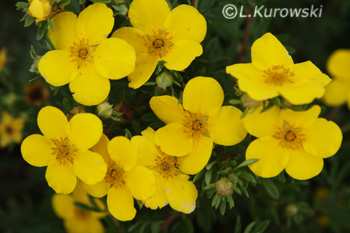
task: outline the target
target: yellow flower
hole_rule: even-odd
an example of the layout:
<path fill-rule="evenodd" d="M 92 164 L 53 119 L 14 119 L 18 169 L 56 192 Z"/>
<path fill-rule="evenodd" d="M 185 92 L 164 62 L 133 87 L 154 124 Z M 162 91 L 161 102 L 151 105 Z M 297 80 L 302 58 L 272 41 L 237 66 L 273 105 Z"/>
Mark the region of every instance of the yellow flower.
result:
<path fill-rule="evenodd" d="M 171 11 L 166 0 L 133 0 L 130 6 L 129 13 L 130 20 L 133 27 L 123 27 L 115 32 L 112 36 L 124 39 L 133 45 L 136 51 L 136 67 L 134 72 L 128 76 L 130 82 L 128 86 L 135 89 L 140 87 L 149 80 L 159 61 L 164 61 L 167 69 L 181 71 L 187 68 L 191 64 L 194 59 L 202 54 L 202 48 L 201 43 L 205 37 L 206 33 L 206 20 L 194 7 L 187 5 L 179 5 Z"/>
<path fill-rule="evenodd" d="M 320 113 L 320 106 L 315 106 L 305 111 L 294 111 L 287 109 L 281 109 L 274 107 L 262 113 L 260 108 L 249 114 L 243 119 L 245 126 L 249 133 L 258 138 L 248 145 L 246 153 L 246 160 L 257 159 L 258 161 L 249 167 L 256 175 L 267 178 L 276 176 L 285 169 L 288 174 L 292 177 L 299 180 L 306 180 L 318 175 L 321 171 L 323 167 L 323 159 L 333 156 L 337 152 L 341 145 L 342 139 L 342 133 L 340 129 L 334 122 L 318 117 Z"/>
<path fill-rule="evenodd" d="M 47 19 L 51 13 L 52 8 L 50 0 L 29 0 L 29 3 L 28 14 L 36 19 L 36 22 L 39 22 Z"/>
<path fill-rule="evenodd" d="M 1 50 L 0 48 L 0 70 L 1 72 L 4 68 L 6 64 L 7 60 L 7 54 L 6 49 L 2 48 Z"/>
<path fill-rule="evenodd" d="M 179 166 L 181 170 L 187 174 L 195 174 L 205 167 L 210 158 L 214 143 L 227 146 L 231 146 L 240 142 L 245 138 L 246 134 L 241 118 L 241 111 L 233 106 L 222 106 L 224 99 L 224 93 L 222 87 L 215 79 L 207 77 L 197 77 L 190 80 L 184 88 L 183 97 L 183 105 L 179 104 L 177 98 L 170 96 L 162 96 L 154 97 L 149 101 L 153 112 L 167 125 L 156 131 L 156 141 L 162 151 L 167 154 L 177 156 L 181 156 Z"/>
<path fill-rule="evenodd" d="M 333 80 L 326 88 L 326 92 L 324 97 L 324 101 L 331 106 L 339 106 L 345 103 L 347 103 L 350 109 L 350 69 L 349 71 L 350 63 L 350 50 L 344 49 L 339 49 L 332 54 L 329 59 L 327 65 L 328 70 L 333 79 Z"/>
<path fill-rule="evenodd" d="M 115 80 L 122 78 L 133 72 L 136 58 L 134 48 L 123 40 L 116 38 L 106 38 L 112 30 L 114 24 L 113 11 L 104 4 L 98 3 L 89 6 L 81 12 L 78 17 L 71 12 L 63 12 L 52 18 L 53 24 L 48 33 L 50 39 L 56 49 L 48 52 L 40 59 L 38 66 L 40 72 L 47 82 L 54 86 L 62 86 L 68 84 L 75 100 L 80 103 L 86 105 L 97 105 L 107 98 L 110 90 L 110 84 L 109 79 Z"/>
<path fill-rule="evenodd" d="M 148 128 L 142 132 L 142 136 L 135 136 L 133 139 L 138 146 L 138 151 L 140 163 L 149 168 L 152 169 L 156 178 L 156 191 L 154 195 L 144 201 L 146 207 L 153 209 L 161 208 L 168 204 L 175 210 L 185 213 L 190 213 L 195 210 L 197 195 L 197 190 L 194 184 L 190 181 L 188 176 L 181 171 L 178 167 L 178 164 L 182 162 L 179 158 L 165 153 L 161 151 L 155 140 L 155 132 L 152 128 Z"/>
<path fill-rule="evenodd" d="M 104 217 L 107 214 L 103 212 L 95 212 L 80 208 L 75 204 L 78 203 L 83 204 L 87 206 L 91 206 L 88 196 L 86 192 L 81 185 L 78 185 L 76 190 L 71 195 L 57 194 L 53 195 L 52 202 L 53 208 L 57 216 L 63 219 L 65 228 L 68 233 L 101 233 L 105 232 L 103 225 L 99 219 Z M 95 200 L 97 205 L 101 209 L 105 208 L 103 204 L 100 200 Z"/>
<path fill-rule="evenodd" d="M 155 179 L 151 170 L 138 164 L 137 149 L 136 144 L 125 137 L 120 136 L 116 137 L 109 141 L 107 137 L 103 136 L 98 144 L 93 149 L 103 155 L 105 160 L 108 165 L 108 170 L 103 180 L 95 185 L 91 186 L 86 185 L 85 188 L 92 196 L 99 197 L 107 196 L 107 206 L 110 213 L 117 219 L 121 221 L 128 221 L 133 219 L 136 214 L 136 210 L 134 206 L 134 198 L 141 200 L 145 200 L 155 193 Z"/>
<path fill-rule="evenodd" d="M 37 117 L 38 126 L 43 134 L 34 134 L 27 137 L 22 143 L 21 150 L 23 158 L 30 164 L 37 167 L 43 167 L 47 166 L 46 173 L 46 179 L 49 185 L 58 193 L 68 194 L 72 192 L 76 186 L 77 177 L 87 184 L 95 184 L 103 179 L 106 173 L 107 167 L 101 155 L 88 149 L 92 147 L 99 141 L 102 135 L 102 122 L 98 117 L 90 113 L 81 113 L 74 116 L 68 121 L 65 115 L 59 109 L 49 106 L 41 109 Z"/>
<path fill-rule="evenodd" d="M 271 33 L 267 33 L 255 41 L 252 47 L 251 55 L 252 59 L 252 63 L 242 64 L 235 64 L 226 68 L 226 72 L 230 74 L 238 80 L 238 85 L 241 90 L 245 92 L 254 99 L 261 101 L 276 97 L 280 95 L 293 104 L 304 104 L 312 102 L 316 98 L 320 98 L 324 95 L 325 87 L 330 81 L 329 77 L 323 73 L 310 61 L 295 64 L 288 52 L 278 40 Z"/>
<path fill-rule="evenodd" d="M 21 117 L 16 118 L 12 117 L 9 113 L 3 111 L 2 116 L 0 123 L 0 147 L 5 147 L 11 143 L 16 142 L 14 143 L 18 143 L 21 141 L 22 137 L 22 131 L 24 124 L 24 119 Z"/>

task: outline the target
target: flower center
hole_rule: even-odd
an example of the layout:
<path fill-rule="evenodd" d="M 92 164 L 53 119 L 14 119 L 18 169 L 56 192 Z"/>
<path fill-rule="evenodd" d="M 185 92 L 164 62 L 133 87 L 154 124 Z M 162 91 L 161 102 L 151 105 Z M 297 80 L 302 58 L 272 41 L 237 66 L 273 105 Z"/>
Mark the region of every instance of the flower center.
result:
<path fill-rule="evenodd" d="M 165 154 L 159 150 L 159 154 L 157 157 L 155 161 L 155 165 L 154 170 L 156 170 L 159 174 L 165 178 L 171 178 L 177 176 L 179 173 L 179 171 L 177 167 L 177 158 Z"/>
<path fill-rule="evenodd" d="M 185 132 L 192 137 L 197 137 L 202 135 L 206 135 L 208 132 L 208 117 L 201 114 L 196 114 L 188 112 L 186 112 L 185 115 L 184 122 Z"/>
<path fill-rule="evenodd" d="M 65 138 L 52 139 L 53 146 L 51 147 L 53 153 L 56 157 L 56 159 L 61 165 L 65 165 L 69 164 L 72 165 L 74 160 L 74 158 L 78 151 L 76 147 L 70 141 L 67 137 L 63 137 Z"/>
<path fill-rule="evenodd" d="M 125 184 L 124 177 L 125 172 L 123 168 L 114 162 L 109 165 L 106 176 L 105 177 L 105 182 L 111 185 L 112 186 L 119 187 Z"/>
<path fill-rule="evenodd" d="M 287 68 L 281 65 L 275 65 L 265 70 L 263 73 L 265 79 L 265 83 L 270 84 L 277 86 L 281 86 L 286 83 L 293 83 L 293 80 L 291 79 L 294 75 L 294 73 Z"/>
<path fill-rule="evenodd" d="M 79 69 L 80 68 L 85 66 L 88 64 L 93 62 L 93 53 L 95 49 L 95 47 L 90 45 L 88 40 L 86 39 L 82 39 L 72 44 L 74 45 L 72 45 L 70 48 L 70 57 L 73 63 L 75 63 Z"/>
<path fill-rule="evenodd" d="M 148 50 L 148 53 L 159 58 L 161 58 L 165 56 L 173 46 L 172 37 L 169 32 L 168 32 L 164 30 L 161 29 L 153 31 L 151 34 L 144 35 L 144 41 L 145 45 Z"/>
<path fill-rule="evenodd" d="M 292 150 L 300 149 L 303 147 L 303 143 L 305 140 L 305 136 L 303 133 L 301 128 L 293 126 L 289 123 L 285 121 L 283 124 L 276 132 L 273 136 L 277 139 L 279 140 L 281 146 L 288 149 L 294 149 Z"/>
<path fill-rule="evenodd" d="M 8 125 L 6 126 L 5 127 L 5 131 L 7 135 L 13 135 L 15 130 L 14 129 L 12 126 Z"/>

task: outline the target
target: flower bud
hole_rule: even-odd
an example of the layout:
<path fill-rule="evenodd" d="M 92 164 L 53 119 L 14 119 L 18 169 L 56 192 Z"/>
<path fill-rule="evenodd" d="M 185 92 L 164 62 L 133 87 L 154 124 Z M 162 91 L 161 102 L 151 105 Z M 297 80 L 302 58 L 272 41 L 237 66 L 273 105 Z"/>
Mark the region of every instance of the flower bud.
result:
<path fill-rule="evenodd" d="M 156 77 L 156 80 L 157 86 L 163 89 L 167 89 L 165 88 L 170 87 L 173 83 L 173 77 L 167 72 L 162 72 L 161 74 Z"/>
<path fill-rule="evenodd" d="M 217 181 L 215 185 L 217 194 L 218 194 L 222 196 L 229 196 L 233 194 L 233 183 L 227 178 L 221 178 L 221 179 Z"/>
<path fill-rule="evenodd" d="M 47 19 L 51 13 L 52 8 L 50 0 L 30 0 L 29 5 L 30 3 L 28 10 L 28 14 L 35 18 L 37 22 L 39 22 Z"/>
<path fill-rule="evenodd" d="M 109 104 L 111 103 L 105 102 L 97 106 L 98 115 L 104 118 L 110 118 L 112 116 L 113 110 L 113 105 Z"/>
<path fill-rule="evenodd" d="M 261 101 L 257 101 L 251 98 L 249 95 L 245 94 L 241 97 L 242 104 L 243 103 L 244 108 L 255 108 L 261 105 L 262 102 Z"/>
<path fill-rule="evenodd" d="M 286 208 L 286 215 L 290 217 L 291 217 L 295 216 L 298 212 L 299 211 L 297 206 L 294 204 L 289 204 Z"/>

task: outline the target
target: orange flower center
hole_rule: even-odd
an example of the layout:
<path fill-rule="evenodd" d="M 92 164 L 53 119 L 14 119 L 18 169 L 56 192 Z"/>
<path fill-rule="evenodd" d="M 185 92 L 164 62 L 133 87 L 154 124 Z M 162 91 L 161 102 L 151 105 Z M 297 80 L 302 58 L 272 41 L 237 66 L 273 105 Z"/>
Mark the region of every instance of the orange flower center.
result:
<path fill-rule="evenodd" d="M 165 31 L 166 30 L 158 29 L 160 30 L 156 30 L 151 33 L 144 36 L 144 42 L 149 54 L 156 57 L 161 58 L 165 56 L 173 46 L 173 39 L 169 32 Z"/>
<path fill-rule="evenodd" d="M 124 185 L 125 183 L 124 177 L 125 173 L 124 169 L 116 163 L 112 162 L 108 167 L 107 173 L 105 177 L 105 182 L 111 185 L 112 186 L 119 187 Z"/>
<path fill-rule="evenodd" d="M 293 80 L 291 79 L 294 75 L 294 74 L 290 69 L 285 67 L 281 65 L 275 65 L 265 70 L 263 73 L 265 79 L 265 83 L 270 84 L 277 86 L 281 86 L 285 84 L 286 83 L 293 83 Z"/>
<path fill-rule="evenodd" d="M 70 57 L 72 62 L 75 63 L 78 69 L 87 65 L 88 64 L 93 62 L 93 54 L 95 50 L 95 46 L 92 46 L 90 45 L 88 40 L 86 39 L 82 39 L 80 40 L 75 42 L 70 48 Z"/>
<path fill-rule="evenodd" d="M 188 112 L 185 112 L 184 122 L 185 132 L 187 134 L 192 137 L 199 137 L 199 136 L 208 134 L 208 117 L 201 114 L 196 114 Z"/>
<path fill-rule="evenodd" d="M 6 134 L 11 136 L 12 135 L 13 135 L 15 131 L 13 127 L 10 125 L 6 125 L 5 128 L 5 132 Z"/>
<path fill-rule="evenodd" d="M 288 149 L 294 149 L 292 150 L 300 149 L 303 147 L 303 143 L 305 140 L 305 134 L 301 131 L 303 131 L 302 128 L 293 126 L 289 123 L 285 121 L 282 125 L 283 126 L 279 127 L 275 134 L 274 133 L 273 137 L 279 140 L 281 146 Z"/>
<path fill-rule="evenodd" d="M 157 171 L 161 176 L 167 179 L 167 178 L 171 178 L 176 176 L 180 173 L 177 167 L 177 159 L 178 158 L 167 155 L 159 150 L 158 149 L 159 153 L 155 161 L 155 165 L 153 169 Z"/>
<path fill-rule="evenodd" d="M 74 158 L 76 155 L 78 150 L 77 149 L 70 141 L 67 137 L 63 138 L 53 139 L 51 140 L 53 144 L 52 148 L 51 148 L 53 153 L 56 157 L 56 159 L 60 164 L 65 165 L 69 164 L 72 165 L 74 160 Z"/>

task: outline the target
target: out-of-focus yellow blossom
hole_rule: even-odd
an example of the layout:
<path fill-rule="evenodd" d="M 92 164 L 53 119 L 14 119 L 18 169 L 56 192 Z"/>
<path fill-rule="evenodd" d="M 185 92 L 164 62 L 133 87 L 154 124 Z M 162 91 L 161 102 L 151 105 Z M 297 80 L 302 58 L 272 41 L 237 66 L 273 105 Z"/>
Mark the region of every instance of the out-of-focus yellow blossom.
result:
<path fill-rule="evenodd" d="M 240 64 L 235 64 L 226 68 L 226 72 L 230 74 L 238 80 L 238 85 L 241 90 L 245 92 L 254 99 L 261 101 L 276 97 L 280 95 L 293 104 L 304 104 L 312 102 L 316 98 L 320 98 L 324 95 L 325 87 L 330 81 L 329 77 L 323 73 L 310 61 L 294 64 L 293 60 L 284 47 L 272 33 L 267 33 L 255 41 L 252 46 L 251 57 L 252 55 L 252 63 Z"/>
<path fill-rule="evenodd" d="M 339 106 L 347 102 L 349 109 L 350 107 L 350 49 L 339 49 L 332 54 L 329 59 L 327 65 L 328 70 L 333 79 L 333 80 L 326 88 L 326 92 L 324 96 L 324 100 L 328 105 L 333 106 Z"/>
<path fill-rule="evenodd" d="M 29 0 L 28 14 L 36 19 L 36 23 L 37 22 L 43 21 L 47 19 L 51 13 L 52 9 L 51 0 Z"/>
<path fill-rule="evenodd" d="M 138 164 L 137 149 L 136 144 L 125 137 L 120 136 L 116 137 L 109 141 L 107 137 L 103 136 L 98 144 L 92 149 L 103 155 L 105 160 L 108 165 L 108 170 L 103 180 L 95 185 L 91 186 L 86 185 L 86 189 L 92 196 L 99 197 L 107 196 L 107 206 L 110 213 L 117 219 L 121 221 L 128 221 L 133 219 L 136 214 L 136 210 L 134 206 L 134 198 L 143 201 L 152 196 L 155 191 L 155 178 L 151 170 Z"/>
<path fill-rule="evenodd" d="M 140 163 L 149 168 L 152 169 L 156 178 L 156 191 L 154 195 L 144 201 L 146 207 L 153 209 L 161 208 L 168 204 L 174 209 L 187 214 L 193 212 L 196 206 L 197 190 L 194 184 L 189 180 L 189 176 L 182 172 L 177 166 L 182 163 L 179 157 L 169 155 L 161 151 L 155 140 L 155 132 L 152 128 L 148 128 L 142 132 L 142 136 L 136 136 L 132 139 L 138 146 L 138 151 Z"/>
<path fill-rule="evenodd" d="M 104 4 L 98 3 L 89 6 L 82 11 L 78 17 L 72 12 L 61 12 L 52 19 L 53 24 L 48 33 L 50 39 L 56 49 L 48 52 L 40 59 L 38 66 L 40 72 L 47 82 L 54 86 L 62 86 L 68 84 L 75 100 L 80 103 L 86 105 L 96 105 L 104 101 L 108 96 L 110 89 L 110 83 L 109 79 L 115 80 L 123 78 L 132 72 L 134 69 L 136 57 L 133 47 L 123 40 L 118 38 L 107 38 L 113 27 L 114 23 L 113 11 Z"/>
<path fill-rule="evenodd" d="M 153 112 L 167 125 L 156 131 L 156 141 L 162 151 L 167 154 L 177 156 L 181 156 L 179 166 L 181 170 L 187 174 L 195 174 L 205 167 L 210 158 L 214 143 L 221 145 L 230 146 L 234 145 L 240 142 L 245 138 L 246 134 L 241 118 L 242 114 L 240 110 L 232 106 L 222 106 L 224 99 L 224 93 L 222 87 L 215 79 L 207 77 L 197 77 L 190 80 L 184 88 L 183 97 L 183 104 L 182 106 L 174 96 L 162 96 L 154 97 L 149 101 Z"/>
<path fill-rule="evenodd" d="M 106 174 L 107 168 L 102 156 L 95 152 L 88 150 L 92 147 L 99 141 L 102 135 L 102 122 L 98 117 L 90 113 L 81 113 L 74 116 L 68 121 L 63 112 L 52 106 L 41 108 L 37 118 L 38 125 L 43 135 L 35 134 L 28 136 L 22 143 L 21 149 L 24 160 L 33 166 L 39 167 L 43 167 L 47 166 L 46 173 L 46 179 L 49 185 L 58 193 L 68 194 L 72 192 L 76 186 L 77 177 L 87 184 L 95 184 L 101 181 Z"/>
<path fill-rule="evenodd" d="M 76 203 L 83 204 L 87 206 L 91 206 L 87 193 L 82 187 L 81 185 L 78 185 L 74 192 L 70 195 L 59 194 L 55 194 L 52 199 L 53 208 L 57 216 L 63 219 L 65 228 L 68 233 L 101 233 L 105 232 L 103 225 L 99 219 L 102 218 L 107 214 L 103 212 L 96 212 L 89 210 L 83 209 L 77 206 Z M 102 209 L 104 209 L 104 204 L 99 200 L 95 200 L 96 204 Z"/>
<path fill-rule="evenodd" d="M 1 117 L 0 124 L 0 147 L 5 147 L 12 143 L 18 143 L 21 141 L 22 137 L 22 132 L 24 124 L 24 119 L 25 118 L 21 117 L 16 118 L 11 116 L 8 112 L 3 112 Z"/>
<path fill-rule="evenodd" d="M 0 70 L 1 72 L 4 68 L 7 62 L 7 53 L 5 48 L 1 48 L 3 49 L 0 49 Z"/>
<path fill-rule="evenodd" d="M 196 8 L 188 5 L 180 5 L 171 10 L 166 0 L 133 0 L 130 6 L 128 15 L 133 27 L 123 27 L 115 32 L 112 36 L 124 39 L 134 46 L 137 55 L 135 71 L 127 77 L 130 82 L 128 86 L 135 89 L 140 87 L 149 80 L 159 61 L 164 61 L 167 69 L 181 71 L 187 68 L 191 64 L 194 59 L 202 54 L 202 48 L 201 43 L 205 37 L 207 28 L 206 20 Z"/>
<path fill-rule="evenodd" d="M 324 164 L 323 159 L 333 156 L 337 152 L 341 145 L 342 139 L 342 133 L 340 129 L 334 122 L 318 117 L 320 113 L 320 106 L 315 106 L 305 111 L 294 111 L 287 109 L 281 109 L 274 107 L 262 113 L 261 108 L 257 109 L 253 112 L 248 114 L 243 120 L 246 128 L 249 133 L 257 138 L 247 147 L 246 156 L 246 160 L 257 159 L 258 161 L 248 167 L 257 175 L 266 178 L 276 176 L 284 170 L 292 177 L 299 180 L 304 180 L 312 178 L 320 173 Z"/>

